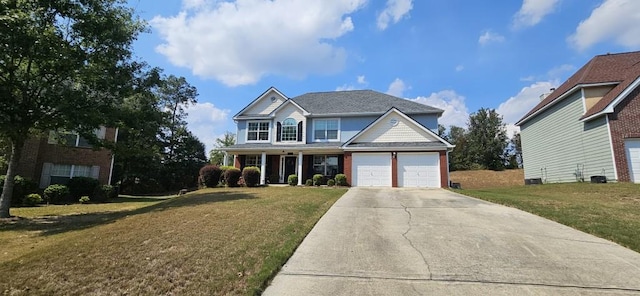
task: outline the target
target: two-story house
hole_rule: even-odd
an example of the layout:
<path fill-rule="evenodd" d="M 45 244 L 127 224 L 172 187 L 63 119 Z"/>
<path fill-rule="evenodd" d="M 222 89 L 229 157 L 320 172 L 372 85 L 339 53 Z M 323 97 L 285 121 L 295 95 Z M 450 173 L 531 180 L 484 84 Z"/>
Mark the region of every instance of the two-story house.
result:
<path fill-rule="evenodd" d="M 337 173 L 345 173 L 350 186 L 427 187 L 448 187 L 448 151 L 455 147 L 436 134 L 438 121 L 444 110 L 389 95 L 369 90 L 340 91 L 307 93 L 290 99 L 272 86 L 234 116 L 237 126 L 237 144 L 223 149 L 234 156 L 234 166 L 242 169 L 247 166 L 259 166 L 261 173 L 261 183 L 286 183 L 289 175 L 296 174 L 300 185 L 315 174 L 321 174 L 332 179 Z"/>
<path fill-rule="evenodd" d="M 29 138 L 26 142 L 17 169 L 17 174 L 37 182 L 40 188 L 45 188 L 51 184 L 66 184 L 70 178 L 78 176 L 95 178 L 99 180 L 101 184 L 109 184 L 111 179 L 114 158 L 110 150 L 104 149 L 95 149 L 81 136 L 73 132 L 61 133 L 51 132 L 46 136 Z M 95 131 L 97 138 L 116 141 L 117 135 L 117 129 L 103 127 Z"/>

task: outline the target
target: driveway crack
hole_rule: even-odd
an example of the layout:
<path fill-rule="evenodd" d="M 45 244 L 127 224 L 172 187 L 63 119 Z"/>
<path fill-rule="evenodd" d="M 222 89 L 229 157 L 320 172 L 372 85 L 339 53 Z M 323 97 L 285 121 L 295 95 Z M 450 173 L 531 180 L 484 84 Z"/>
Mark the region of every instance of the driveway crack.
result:
<path fill-rule="evenodd" d="M 433 277 L 430 266 L 426 259 L 424 255 L 414 244 L 412 240 L 408 237 L 408 233 L 412 230 L 412 214 L 408 207 L 403 204 L 402 202 L 398 201 L 401 206 L 403 207 L 404 211 L 408 214 L 409 218 L 407 224 L 407 230 L 401 235 L 405 238 L 404 239 L 408 241 L 410 245 L 421 257 L 426 266 L 429 273 L 429 280 L 433 280 Z"/>

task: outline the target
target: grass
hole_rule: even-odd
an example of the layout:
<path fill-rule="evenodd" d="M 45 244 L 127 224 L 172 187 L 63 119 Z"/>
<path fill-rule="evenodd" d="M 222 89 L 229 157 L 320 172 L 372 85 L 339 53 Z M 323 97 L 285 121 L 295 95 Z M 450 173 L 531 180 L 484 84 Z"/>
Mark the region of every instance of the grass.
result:
<path fill-rule="evenodd" d="M 574 228 L 617 243 L 640 253 L 640 185 L 629 183 L 611 183 L 603 184 L 581 183 L 565 183 L 563 184 L 552 184 L 469 190 L 454 190 L 457 192 L 485 200 L 517 208 L 558 222 Z"/>
<path fill-rule="evenodd" d="M 11 295 L 62 295 L 109 294 L 153 295 L 164 294 L 197 295 L 251 295 L 260 293 L 323 214 L 347 190 L 341 189 L 269 187 L 261 188 L 205 189 L 167 200 L 154 198 L 122 199 L 113 203 L 96 205 L 55 206 L 11 209 L 13 214 L 24 217 L 0 222 L 0 275 L 0 292 Z"/>
<path fill-rule="evenodd" d="M 450 178 L 452 182 L 460 183 L 463 189 L 476 189 L 487 188 L 502 187 L 524 185 L 524 174 L 522 169 L 514 169 L 512 170 L 497 171 L 485 170 L 455 171 L 450 172 Z"/>

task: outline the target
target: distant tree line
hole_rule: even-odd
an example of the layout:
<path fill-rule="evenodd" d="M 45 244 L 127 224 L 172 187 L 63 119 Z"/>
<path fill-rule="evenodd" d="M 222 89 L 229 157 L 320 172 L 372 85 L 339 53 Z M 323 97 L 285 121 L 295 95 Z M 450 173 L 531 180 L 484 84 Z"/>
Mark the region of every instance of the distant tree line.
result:
<path fill-rule="evenodd" d="M 500 170 L 517 168 L 521 167 L 522 162 L 520 138 L 519 132 L 510 139 L 507 137 L 505 125 L 502 118 L 495 110 L 491 109 L 482 108 L 470 115 L 466 128 L 455 126 L 449 126 L 448 132 L 444 126 L 439 126 L 438 131 L 439 135 L 452 144 L 456 146 L 449 154 L 449 163 L 451 171 L 462 170 L 474 170 L 479 169 Z"/>

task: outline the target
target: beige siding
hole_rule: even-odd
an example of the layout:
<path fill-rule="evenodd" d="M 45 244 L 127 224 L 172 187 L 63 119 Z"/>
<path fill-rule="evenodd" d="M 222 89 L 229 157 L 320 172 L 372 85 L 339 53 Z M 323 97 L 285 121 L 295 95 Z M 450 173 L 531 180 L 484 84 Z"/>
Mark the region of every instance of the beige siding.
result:
<path fill-rule="evenodd" d="M 609 180 L 613 180 L 615 175 L 608 135 L 608 126 L 604 117 L 585 123 L 578 120 L 584 111 L 581 92 L 577 92 L 521 126 L 521 132 L 525 178 L 541 178 L 547 182 L 576 182 L 576 170 L 581 170 L 586 182 L 592 175 L 605 175 Z"/>
<path fill-rule="evenodd" d="M 438 140 L 418 126 L 406 119 L 391 112 L 387 117 L 378 122 L 367 131 L 358 137 L 354 142 L 365 142 L 363 143 L 372 142 L 427 142 L 438 141 Z M 391 121 L 393 119 L 397 120 L 397 124 L 393 125 Z"/>
<path fill-rule="evenodd" d="M 262 97 L 252 106 L 243 112 L 242 115 L 257 115 L 255 114 L 265 115 L 269 114 L 284 102 L 286 99 L 282 97 L 274 91 L 270 91 Z M 270 100 L 273 97 L 275 97 L 275 101 Z"/>
<path fill-rule="evenodd" d="M 272 143 L 277 144 L 305 144 L 306 130 L 306 119 L 301 110 L 293 104 L 289 103 L 277 111 L 275 115 L 275 119 L 273 125 L 272 135 L 274 135 L 272 138 Z M 288 118 L 293 118 L 298 122 L 303 121 L 302 136 L 302 142 L 276 142 L 277 128 L 277 122 L 281 122 Z"/>

